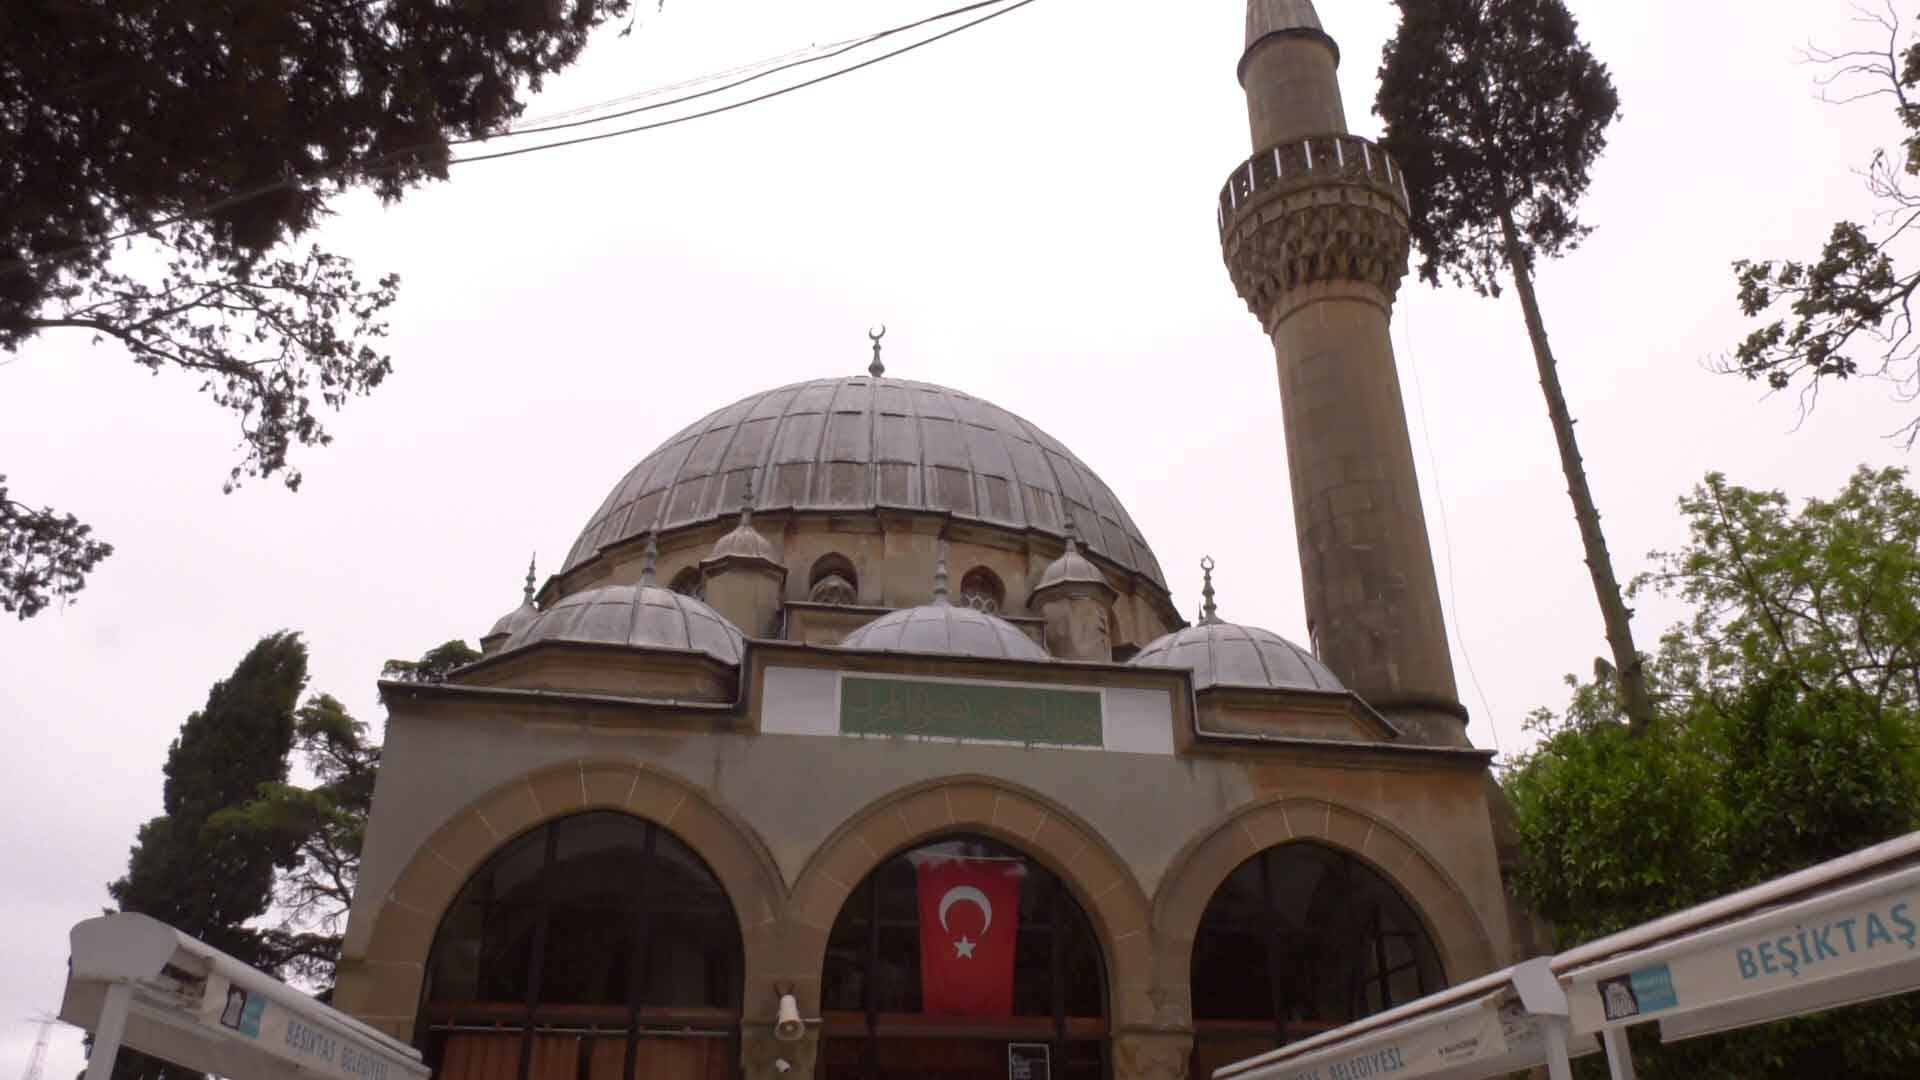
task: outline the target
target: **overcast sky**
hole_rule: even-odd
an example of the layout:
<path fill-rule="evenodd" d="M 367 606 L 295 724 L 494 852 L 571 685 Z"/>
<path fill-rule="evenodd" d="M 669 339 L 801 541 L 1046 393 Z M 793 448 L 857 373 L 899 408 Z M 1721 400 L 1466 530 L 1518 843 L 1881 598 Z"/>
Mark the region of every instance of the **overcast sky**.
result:
<path fill-rule="evenodd" d="M 181 721 L 262 633 L 300 630 L 312 650 L 312 682 L 375 723 L 380 662 L 483 631 L 516 602 L 529 551 L 547 573 L 624 471 L 685 424 L 744 395 L 796 380 L 865 370 L 868 326 L 886 322 L 888 374 L 945 384 L 1001 404 L 1060 438 L 1106 479 L 1153 544 L 1183 612 L 1196 606 L 1200 557 L 1214 556 L 1222 615 L 1304 640 L 1303 612 L 1272 350 L 1227 280 L 1213 222 L 1219 185 L 1252 149 L 1234 67 L 1243 43 L 1240 1 L 1042 0 L 999 21 L 834 83 L 684 127 L 467 167 L 394 207 L 348 198 L 318 239 L 375 274 L 402 273 L 390 383 L 331 420 L 336 445 L 298 456 L 306 481 L 297 496 L 265 483 L 222 497 L 236 433 L 187 377 L 146 375 L 110 347 L 44 336 L 0 369 L 0 463 L 15 497 L 77 513 L 118 548 L 76 604 L 0 630 L 0 1077 L 19 1075 L 36 1031 L 18 1018 L 57 1007 L 70 924 L 99 911 L 139 823 L 158 812 L 162 759 Z M 1618 570 L 1628 578 L 1683 537 L 1673 502 L 1711 468 L 1800 497 L 1833 493 L 1859 463 L 1908 465 L 1912 455 L 1881 437 L 1908 418 L 1881 385 L 1836 387 L 1803 425 L 1794 402 L 1704 370 L 1745 334 L 1728 265 L 1737 258 L 1812 254 L 1835 219 L 1869 212 L 1855 170 L 1895 129 L 1884 106 L 1820 104 L 1798 46 L 1880 44 L 1843 0 L 1573 0 L 1594 49 L 1611 65 L 1625 105 L 1583 214 L 1599 230 L 1582 251 L 1540 273 L 1540 293 Z M 1476 744 L 1516 750 L 1527 710 L 1564 701 L 1560 679 L 1607 651 L 1516 303 L 1408 283 L 1395 318 L 1396 342 L 1462 691 Z M 943 0 L 671 0 L 661 13 L 647 0 L 633 36 L 604 35 L 530 110 L 546 114 L 900 22 L 947 7 Z M 1351 127 L 1370 136 L 1376 62 L 1396 14 L 1390 0 L 1320 0 L 1324 22 L 1340 43 Z M 77 1032 L 58 1030 L 47 1075 L 66 1078 L 81 1066 Z M 1678 611 L 1649 600 L 1635 623 L 1643 648 Z"/>

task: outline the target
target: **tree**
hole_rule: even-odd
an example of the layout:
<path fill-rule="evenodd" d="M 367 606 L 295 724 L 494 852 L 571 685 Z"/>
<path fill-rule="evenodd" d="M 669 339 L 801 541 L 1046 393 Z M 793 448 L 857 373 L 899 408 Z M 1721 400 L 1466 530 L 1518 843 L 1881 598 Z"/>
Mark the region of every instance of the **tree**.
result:
<path fill-rule="evenodd" d="M 1685 548 L 1654 556 L 1657 568 L 1634 583 L 1695 605 L 1693 617 L 1669 630 L 1649 668 L 1660 710 L 1640 737 L 1629 737 L 1613 681 L 1578 684 L 1563 716 L 1537 711 L 1533 722 L 1545 738 L 1505 778 L 1524 852 L 1516 883 L 1521 896 L 1556 927 L 1565 948 L 1891 838 L 1920 826 L 1920 526 L 1920 500 L 1899 471 L 1862 470 L 1832 500 L 1812 500 L 1795 513 L 1780 493 L 1744 489 L 1714 474 L 1679 503 L 1691 529 Z M 1650 1042 L 1637 1048 L 1642 1076 L 1760 1079 L 1815 1075 L 1905 1078 L 1920 1070 L 1920 1003 L 1904 999 L 1671 1046 Z"/>
<path fill-rule="evenodd" d="M 163 789 L 163 813 L 140 828 L 126 875 L 107 886 L 120 910 L 151 915 L 249 964 L 272 966 L 261 932 L 248 924 L 267 912 L 272 898 L 275 865 L 292 857 L 287 846 L 261 843 L 212 824 L 216 814 L 251 800 L 260 785 L 285 782 L 295 729 L 294 711 L 307 678 L 307 651 L 296 633 L 280 632 L 261 639 L 226 679 L 213 684 L 204 707 L 188 716 L 168 751 Z M 135 1054 L 124 1054 L 115 1075 L 180 1078 L 198 1076 Z"/>
<path fill-rule="evenodd" d="M 252 801 L 219 812 L 209 826 L 267 849 L 285 853 L 273 890 L 280 922 L 263 934 L 263 966 L 286 978 L 297 979 L 330 992 L 354 892 L 381 749 L 371 741 L 367 725 L 353 718 L 337 699 L 321 693 L 298 710 L 295 732 L 297 749 L 317 783 L 309 788 L 279 781 L 260 784 Z"/>
<path fill-rule="evenodd" d="M 428 651 L 418 661 L 388 660 L 383 667 L 382 678 L 395 681 L 435 683 L 444 682 L 452 671 L 482 658 L 482 654 L 474 650 L 463 641 L 456 638 Z"/>
<path fill-rule="evenodd" d="M 330 193 L 365 186 L 390 202 L 425 180 L 445 177 L 456 139 L 492 132 L 524 109 L 523 95 L 576 59 L 593 29 L 628 9 L 628 0 L 319 0 L 237 5 L 206 0 L 127 0 L 110 4 L 25 0 L 0 13 L 0 260 L 0 350 L 14 352 L 45 330 L 75 330 L 118 345 L 143 368 L 185 371 L 239 421 L 242 456 L 227 478 L 228 490 L 249 475 L 301 482 L 288 456 L 294 446 L 323 446 L 331 439 L 317 412 L 373 391 L 392 369 L 379 344 L 399 282 L 391 275 L 363 283 L 347 259 L 292 242 L 323 218 Z M 109 552 L 68 515 L 0 499 L 0 600 L 22 619 L 80 590 L 86 574 Z"/>
<path fill-rule="evenodd" d="M 1890 3 L 1884 14 L 1862 11 L 1862 18 L 1886 32 L 1884 48 L 1841 52 L 1812 51 L 1810 59 L 1830 69 L 1821 80 L 1824 87 L 1846 86 L 1841 102 L 1886 98 L 1905 133 L 1900 150 L 1875 149 L 1864 175 L 1868 190 L 1881 207 L 1871 227 L 1844 220 L 1835 224 L 1817 260 L 1739 260 L 1734 266 L 1740 307 L 1746 316 L 1764 320 L 1719 367 L 1781 391 L 1799 385 L 1803 412 L 1812 408 L 1822 385 L 1858 377 L 1888 381 L 1901 401 L 1920 400 L 1920 341 L 1914 337 L 1913 299 L 1920 286 L 1920 269 L 1899 267 L 1894 249 L 1920 222 L 1920 195 L 1906 186 L 1920 169 L 1920 39 L 1901 44 L 1903 31 Z M 1910 449 L 1920 437 L 1920 415 L 1895 432 Z"/>
<path fill-rule="evenodd" d="M 1577 23 L 1561 0 L 1399 0 L 1402 24 L 1385 49 L 1375 110 L 1386 123 L 1385 146 L 1400 164 L 1413 207 L 1412 238 L 1422 257 L 1421 277 L 1437 285 L 1442 274 L 1487 296 L 1498 296 L 1503 272 L 1511 275 L 1518 294 L 1627 714 L 1639 728 L 1653 716 L 1644 670 L 1584 467 L 1533 282 L 1535 262 L 1571 251 L 1591 231 L 1574 214 L 1619 103 L 1609 73 L 1579 37 Z"/>

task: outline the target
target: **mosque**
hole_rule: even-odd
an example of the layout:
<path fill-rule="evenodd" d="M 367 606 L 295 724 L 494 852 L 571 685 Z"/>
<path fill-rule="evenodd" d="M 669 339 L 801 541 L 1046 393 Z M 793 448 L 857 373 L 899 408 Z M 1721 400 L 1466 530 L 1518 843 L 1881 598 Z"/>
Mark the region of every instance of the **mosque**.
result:
<path fill-rule="evenodd" d="M 1220 617 L 1209 571 L 1198 623 L 1187 625 L 1145 536 L 1090 465 L 1020 415 L 961 391 L 887 376 L 877 341 L 869 374 L 825 377 L 758 393 L 700 418 L 629 470 L 581 531 L 562 568 L 483 637 L 484 658 L 437 684 L 382 684 L 390 722 L 334 1004 L 421 1049 L 442 1080 L 721 1080 L 736 1077 L 1177 1080 L 1338 1025 L 1508 964 L 1529 948 L 1529 924 L 1503 887 L 1499 796 L 1457 697 L 1388 326 L 1409 253 L 1406 188 L 1380 147 L 1348 134 L 1335 73 L 1340 54 L 1309 0 L 1250 0 L 1241 78 L 1257 153 L 1232 171 L 1217 208 L 1228 275 L 1274 343 L 1310 633 L 1303 644 Z"/>

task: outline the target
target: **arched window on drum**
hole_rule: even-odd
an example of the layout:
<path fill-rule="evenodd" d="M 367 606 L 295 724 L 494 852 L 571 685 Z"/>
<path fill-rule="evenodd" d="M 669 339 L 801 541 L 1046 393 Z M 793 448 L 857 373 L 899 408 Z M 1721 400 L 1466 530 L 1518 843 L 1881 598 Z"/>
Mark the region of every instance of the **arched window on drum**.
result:
<path fill-rule="evenodd" d="M 1219 1067 L 1331 1029 L 1442 989 L 1445 984 L 1436 948 L 1416 912 L 1386 878 L 1354 857 L 1319 844 L 1297 843 L 1273 847 L 1243 862 L 1216 891 L 1205 911 L 1195 938 L 1190 971 L 1196 1039 L 1192 1076 L 1206 1076 Z"/>
<path fill-rule="evenodd" d="M 997 576 L 990 570 L 984 567 L 974 567 L 963 576 L 960 589 L 962 604 L 993 615 L 1000 613 L 1005 602 L 1005 589 Z"/>
<path fill-rule="evenodd" d="M 729 897 L 703 861 L 678 838 L 649 822 L 618 813 L 592 812 L 557 820 L 522 835 L 495 854 L 466 884 L 444 918 L 431 951 L 417 1040 L 439 1080 L 623 1080 L 628 1077 L 722 1080 L 737 1074 L 743 947 Z"/>

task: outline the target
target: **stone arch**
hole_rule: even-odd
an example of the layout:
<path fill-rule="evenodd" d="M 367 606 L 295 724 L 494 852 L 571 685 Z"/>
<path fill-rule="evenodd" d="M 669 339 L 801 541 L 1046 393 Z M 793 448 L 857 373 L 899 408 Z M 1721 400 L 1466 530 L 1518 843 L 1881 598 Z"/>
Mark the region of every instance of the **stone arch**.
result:
<path fill-rule="evenodd" d="M 1378 872 L 1398 890 L 1425 925 L 1450 983 L 1494 969 L 1496 954 L 1493 940 L 1459 883 L 1402 831 L 1369 814 L 1325 799 L 1281 796 L 1237 808 L 1188 843 L 1172 861 L 1153 902 L 1153 924 L 1163 985 L 1176 988 L 1190 1023 L 1190 968 L 1194 941 L 1203 913 L 1220 885 L 1247 859 L 1270 848 L 1288 843 L 1311 842 L 1348 854 Z"/>
<path fill-rule="evenodd" d="M 1031 856 L 1059 877 L 1087 913 L 1105 955 L 1109 990 L 1109 1020 L 1114 1030 L 1151 1021 L 1152 956 L 1149 901 L 1128 867 L 1095 830 L 1076 815 L 1042 794 L 997 778 L 968 775 L 930 781 L 883 796 L 849 818 L 810 858 L 793 887 L 785 932 L 785 979 L 797 987 L 803 1009 L 817 1009 L 828 936 L 848 896 L 882 862 L 916 843 L 954 833 L 973 833 L 1001 841 Z"/>
<path fill-rule="evenodd" d="M 416 850 L 388 893 L 372 909 L 373 921 L 364 954 L 342 965 L 339 1006 L 404 1040 L 411 1039 L 423 989 L 426 960 L 443 918 L 459 891 L 494 853 L 529 829 L 588 810 L 613 810 L 647 820 L 674 834 L 702 857 L 727 893 L 740 923 L 748 1015 L 756 1010 L 751 988 L 766 975 L 757 969 L 785 907 L 785 894 L 775 860 L 751 828 L 714 801 L 702 787 L 637 758 L 589 757 L 544 766 L 493 788 L 446 821 Z"/>

